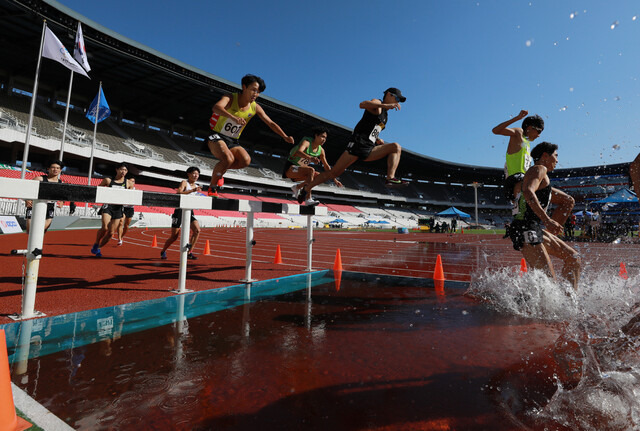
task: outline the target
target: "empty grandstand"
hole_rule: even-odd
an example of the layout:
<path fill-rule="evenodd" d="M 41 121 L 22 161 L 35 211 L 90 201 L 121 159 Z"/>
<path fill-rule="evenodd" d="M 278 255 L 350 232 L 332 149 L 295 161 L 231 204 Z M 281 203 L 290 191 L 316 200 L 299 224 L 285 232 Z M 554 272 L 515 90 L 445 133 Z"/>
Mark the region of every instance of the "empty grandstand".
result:
<path fill-rule="evenodd" d="M 203 182 L 208 181 L 216 161 L 204 144 L 212 106 L 223 94 L 240 89 L 238 84 L 190 66 L 116 33 L 52 0 L 3 0 L 0 4 L 0 34 L 3 39 L 0 50 L 3 60 L 0 71 L 0 163 L 17 167 L 22 160 L 35 70 L 43 19 L 66 46 L 72 46 L 78 20 L 83 24 L 86 48 L 91 54 L 92 80 L 81 78 L 74 81 L 64 153 L 67 174 L 87 177 L 94 125 L 85 118 L 85 112 L 97 90 L 97 81 L 102 80 L 113 114 L 98 127 L 92 176 L 110 174 L 114 162 L 124 161 L 132 166 L 139 184 L 172 188 L 189 165 L 201 167 Z M 508 203 L 501 193 L 502 169 L 452 163 L 404 150 L 398 174 L 411 183 L 404 189 L 389 189 L 384 186 L 385 161 L 355 164 L 341 176 L 344 189 L 328 183 L 316 189 L 315 196 L 327 205 L 347 205 L 363 214 L 397 219 L 409 225 L 420 216 L 437 212 L 454 204 L 464 210 L 471 211 L 475 205 L 474 182 L 484 184 L 477 191 L 481 219 L 490 222 L 508 216 Z M 290 199 L 290 182 L 281 179 L 281 168 L 291 146 L 272 133 L 262 122 L 253 122 L 243 134 L 242 143 L 252 156 L 252 165 L 240 171 L 230 171 L 225 176 L 227 191 L 267 198 Z M 70 71 L 53 62 L 43 61 L 29 155 L 30 169 L 40 170 L 47 159 L 58 158 Z M 322 124 L 329 129 L 329 141 L 324 145 L 332 165 L 347 145 L 351 129 L 267 96 L 260 96 L 260 103 L 270 117 L 297 140 L 306 135 L 314 125 Z M 282 223 L 295 224 L 298 220 L 291 219 Z M 563 170 L 559 170 L 554 177 L 563 177 Z M 352 211 L 356 220 L 364 220 Z M 571 192 L 567 182 L 564 188 Z"/>

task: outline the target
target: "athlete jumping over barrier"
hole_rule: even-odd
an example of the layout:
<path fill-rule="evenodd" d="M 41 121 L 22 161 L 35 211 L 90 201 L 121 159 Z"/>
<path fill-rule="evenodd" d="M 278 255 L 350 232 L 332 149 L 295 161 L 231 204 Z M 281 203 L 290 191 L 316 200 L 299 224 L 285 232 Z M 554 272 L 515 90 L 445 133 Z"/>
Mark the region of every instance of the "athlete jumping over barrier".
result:
<path fill-rule="evenodd" d="M 495 134 L 509 137 L 509 141 L 506 154 L 505 173 L 505 196 L 511 201 L 517 202 L 521 191 L 522 181 L 525 173 L 531 165 L 530 145 L 534 140 L 538 138 L 544 129 L 544 121 L 540 116 L 536 115 L 527 117 L 529 111 L 525 110 L 521 110 L 517 116 L 498 125 L 491 130 Z M 508 126 L 524 118 L 522 126 L 510 128 Z"/>
<path fill-rule="evenodd" d="M 321 163 L 326 171 L 330 171 L 331 167 L 328 163 L 326 157 L 325 152 L 322 146 L 326 141 L 328 136 L 328 128 L 321 126 L 317 126 L 312 131 L 314 138 L 306 137 L 302 138 L 298 145 L 291 149 L 289 156 L 285 164 L 282 177 L 302 182 L 291 187 L 293 192 L 294 198 L 298 198 L 301 188 L 312 182 L 319 174 L 313 167 L 309 166 L 312 163 Z M 311 191 L 304 202 L 308 206 L 313 206 L 319 204 L 311 196 Z M 343 187 L 342 183 L 335 177 L 333 180 L 338 187 Z"/>
<path fill-rule="evenodd" d="M 543 269 L 552 279 L 557 278 L 549 255 L 559 257 L 565 263 L 561 275 L 571 282 L 574 289 L 578 290 L 578 281 L 580 277 L 581 265 L 578 252 L 569 246 L 556 235 L 562 234 L 564 223 L 573 206 L 573 199 L 560 190 L 552 188 L 548 173 L 554 170 L 558 161 L 557 145 L 546 142 L 542 142 L 532 150 L 531 156 L 535 164 L 525 172 L 522 185 L 522 192 L 517 204 L 518 211 L 515 215 L 509 230 L 509 235 L 513 243 L 514 249 L 521 250 L 530 268 Z M 546 213 L 548 208 L 551 203 L 558 205 L 553 215 L 559 212 L 558 221 Z"/>
<path fill-rule="evenodd" d="M 218 189 L 224 185 L 223 176 L 228 169 L 242 169 L 250 164 L 251 158 L 245 149 L 240 145 L 238 140 L 242 132 L 250 120 L 256 115 L 275 133 L 282 137 L 288 144 L 294 144 L 294 138 L 286 134 L 264 111 L 256 102 L 257 97 L 266 89 L 266 85 L 262 79 L 254 75 L 247 75 L 242 78 L 242 92 L 225 95 L 212 107 L 213 113 L 210 119 L 210 126 L 213 132 L 208 138 L 207 143 L 210 151 L 219 161 L 214 168 L 209 189 L 209 195 L 216 195 Z"/>
<path fill-rule="evenodd" d="M 363 116 L 355 128 L 346 149 L 331 170 L 321 173 L 312 182 L 301 189 L 298 198 L 298 203 L 303 203 L 308 193 L 316 186 L 330 179 L 334 179 L 344 172 L 347 168 L 359 159 L 368 162 L 387 157 L 387 173 L 385 185 L 389 187 L 398 186 L 405 186 L 409 183 L 400 180 L 395 177 L 402 150 L 398 143 L 386 143 L 378 136 L 385 127 L 388 119 L 388 111 L 393 109 L 400 110 L 402 105 L 406 100 L 399 89 L 391 87 L 384 91 L 383 100 L 373 99 L 361 102 L 359 106 L 364 110 Z"/>

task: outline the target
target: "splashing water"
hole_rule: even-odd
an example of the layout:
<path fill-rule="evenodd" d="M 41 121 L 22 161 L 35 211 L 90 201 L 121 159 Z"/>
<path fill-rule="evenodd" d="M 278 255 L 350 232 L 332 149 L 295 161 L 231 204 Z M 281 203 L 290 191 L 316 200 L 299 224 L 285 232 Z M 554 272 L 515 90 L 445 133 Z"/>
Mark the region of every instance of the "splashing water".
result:
<path fill-rule="evenodd" d="M 512 268 L 498 270 L 485 270 L 472 275 L 472 282 L 466 294 L 484 301 L 499 312 L 545 321 L 563 328 L 555 344 L 549 347 L 546 360 L 526 372 L 515 373 L 501 383 L 503 392 L 499 400 L 508 411 L 507 415 L 524 427 L 532 426 L 536 429 L 542 424 L 548 429 L 553 429 L 592 430 L 640 430 L 640 276 L 622 279 L 613 267 L 600 271 L 585 269 L 582 275 L 578 292 L 574 292 L 569 283 L 562 281 L 555 282 L 539 271 L 533 270 L 521 275 Z M 531 402 L 530 387 L 551 387 L 551 396 L 538 404 Z M 536 363 L 528 358 L 525 362 L 529 365 Z M 519 383 L 518 379 L 525 380 L 526 384 Z"/>

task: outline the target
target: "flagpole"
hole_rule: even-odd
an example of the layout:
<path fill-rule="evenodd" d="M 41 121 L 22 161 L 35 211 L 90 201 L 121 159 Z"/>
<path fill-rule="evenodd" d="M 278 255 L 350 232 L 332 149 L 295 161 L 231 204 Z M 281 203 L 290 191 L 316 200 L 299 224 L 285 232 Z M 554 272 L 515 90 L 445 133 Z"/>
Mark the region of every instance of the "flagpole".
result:
<path fill-rule="evenodd" d="M 68 92 L 65 111 L 62 138 L 59 155 L 59 160 L 61 161 L 63 160 L 64 148 L 65 143 L 67 126 L 68 122 L 68 118 L 73 81 L 74 73 L 75 72 L 71 71 L 70 79 L 69 83 Z"/>
<path fill-rule="evenodd" d="M 93 168 L 94 153 L 96 141 L 97 127 L 99 117 L 100 103 L 101 96 L 102 90 L 101 92 L 102 81 L 100 81 L 97 99 L 95 118 L 93 137 L 91 152 L 89 169 L 88 178 L 88 185 L 91 185 L 92 172 Z"/>
<path fill-rule="evenodd" d="M 38 82 L 44 42 L 46 26 L 46 20 L 44 20 L 43 25 L 40 48 L 38 58 L 35 78 L 30 109 L 28 124 L 25 141 L 25 145 L 23 153 L 22 169 L 21 174 L 21 179 L 24 179 L 26 174 L 26 169 L 29 151 L 29 142 L 30 140 L 37 95 Z"/>

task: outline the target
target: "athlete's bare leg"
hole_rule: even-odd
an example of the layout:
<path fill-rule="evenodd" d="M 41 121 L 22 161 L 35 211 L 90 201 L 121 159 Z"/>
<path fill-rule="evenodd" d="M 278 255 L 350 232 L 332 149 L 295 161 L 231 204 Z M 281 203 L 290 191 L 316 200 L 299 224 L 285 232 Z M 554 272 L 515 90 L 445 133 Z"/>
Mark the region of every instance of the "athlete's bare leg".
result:
<path fill-rule="evenodd" d="M 219 161 L 214 168 L 211 182 L 211 186 L 215 186 L 220 178 L 222 178 L 228 169 L 241 169 L 249 165 L 251 161 L 251 158 L 244 148 L 237 146 L 229 149 L 224 141 L 208 141 L 208 146 L 211 152 Z"/>
<path fill-rule="evenodd" d="M 358 159 L 357 157 L 345 151 L 340 157 L 332 168 L 331 170 L 322 172 L 313 179 L 305 188 L 308 192 L 317 185 L 329 180 L 337 177 L 343 173 L 346 169 Z"/>
<path fill-rule="evenodd" d="M 364 161 L 373 161 L 378 160 L 386 156 L 387 158 L 387 179 L 395 178 L 396 170 L 400 160 L 402 150 L 400 145 L 397 143 L 386 143 L 384 144 L 375 146 L 369 155 Z"/>
<path fill-rule="evenodd" d="M 544 270 L 547 274 L 555 280 L 556 278 L 555 271 L 550 256 L 554 256 L 560 258 L 563 262 L 562 277 L 568 280 L 576 291 L 578 290 L 578 283 L 581 272 L 581 262 L 578 252 L 569 246 L 556 236 L 543 230 L 543 244 L 531 245 L 525 244 L 521 250 L 528 264 L 531 268 Z"/>

